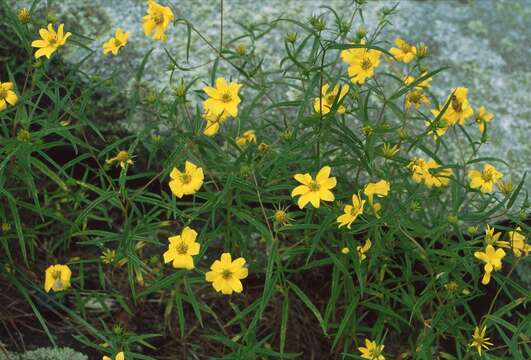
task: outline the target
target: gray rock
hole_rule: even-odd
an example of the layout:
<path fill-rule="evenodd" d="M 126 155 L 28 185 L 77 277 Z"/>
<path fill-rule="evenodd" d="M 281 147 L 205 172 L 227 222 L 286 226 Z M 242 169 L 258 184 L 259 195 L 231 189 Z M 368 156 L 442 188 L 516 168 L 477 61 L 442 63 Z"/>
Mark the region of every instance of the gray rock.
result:
<path fill-rule="evenodd" d="M 397 34 L 412 42 L 425 42 L 430 48 L 429 64 L 431 69 L 444 65 L 451 65 L 451 69 L 440 74 L 434 79 L 434 91 L 442 102 L 455 86 L 469 87 L 471 104 L 475 107 L 484 106 L 496 116 L 488 128 L 489 141 L 482 149 L 481 156 L 494 156 L 505 159 L 512 165 L 510 169 L 500 166 L 504 172 L 513 174 L 513 182 L 517 183 L 525 170 L 531 169 L 531 149 L 528 138 L 531 133 L 531 67 L 529 61 L 531 57 L 531 30 L 526 19 L 531 19 L 531 0 L 464 0 L 458 1 L 429 0 L 425 1 L 404 1 L 399 4 L 397 14 L 391 18 L 392 24 L 385 29 L 380 39 L 387 39 L 389 48 Z M 139 0 L 94 0 L 89 2 L 76 0 L 65 0 L 54 4 L 47 11 L 57 14 L 58 20 L 66 22 L 68 30 L 87 36 L 86 44 L 96 52 L 84 63 L 83 68 L 87 73 L 104 77 L 113 76 L 118 87 L 131 90 L 135 72 L 148 50 L 153 48 L 143 79 L 145 86 L 171 97 L 171 89 L 182 77 L 187 81 L 199 77 L 196 88 L 209 78 L 210 64 L 185 72 L 175 72 L 170 81 L 169 62 L 165 49 L 183 66 L 192 68 L 213 59 L 212 49 L 195 35 L 191 37 L 190 63 L 186 62 L 187 31 L 183 24 L 169 28 L 167 43 L 156 42 L 143 35 L 141 19 L 145 12 L 147 2 Z M 224 41 L 242 34 L 241 24 L 260 24 L 280 17 L 291 18 L 304 22 L 312 15 L 326 12 L 322 5 L 331 6 L 341 14 L 349 14 L 353 6 L 351 0 L 314 0 L 302 1 L 270 0 L 266 2 L 241 0 L 225 0 L 224 5 Z M 186 0 L 161 1 L 165 5 L 170 4 L 176 13 L 181 13 L 215 44 L 219 45 L 220 15 L 219 0 L 192 1 Z M 264 67 L 276 70 L 284 52 L 283 37 L 287 32 L 297 30 L 292 24 L 281 22 L 278 27 L 259 40 L 256 45 L 256 52 L 265 58 Z M 117 26 L 132 33 L 128 44 L 117 57 L 102 55 L 101 46 L 113 33 Z M 393 6 L 389 1 L 369 1 L 364 10 L 364 24 L 370 32 L 375 28 L 382 8 Z M 87 57 L 88 51 L 81 47 L 70 46 L 63 52 L 69 61 L 76 63 Z M 472 119 L 467 126 L 479 140 L 479 132 Z M 235 75 L 234 71 L 221 65 L 219 72 L 226 76 Z M 334 20 L 328 12 L 328 25 Z M 134 130 L 140 124 L 127 124 Z M 358 18 L 355 27 L 361 24 Z"/>

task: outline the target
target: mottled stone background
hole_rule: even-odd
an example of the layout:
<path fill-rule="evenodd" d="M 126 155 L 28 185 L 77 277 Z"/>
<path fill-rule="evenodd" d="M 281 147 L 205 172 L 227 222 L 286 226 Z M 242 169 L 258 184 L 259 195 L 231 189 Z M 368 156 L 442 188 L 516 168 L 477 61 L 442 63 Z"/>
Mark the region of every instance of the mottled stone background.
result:
<path fill-rule="evenodd" d="M 516 183 L 524 172 L 531 167 L 531 147 L 528 140 L 531 135 L 531 0 L 443 0 L 413 1 L 401 1 L 391 23 L 384 32 L 382 38 L 387 40 L 390 46 L 397 34 L 413 42 L 426 42 L 430 50 L 430 68 L 451 64 L 452 69 L 437 76 L 433 90 L 442 100 L 454 86 L 467 86 L 470 90 L 470 98 L 474 107 L 484 105 L 496 115 L 489 129 L 490 141 L 481 151 L 483 156 L 496 156 L 507 159 L 512 168 L 503 170 L 511 172 Z M 211 66 L 205 66 L 189 72 L 175 75 L 173 84 L 169 84 L 168 59 L 164 51 L 165 46 L 184 67 L 203 63 L 213 56 L 212 51 L 196 36 L 192 37 L 190 64 L 185 64 L 186 29 L 184 25 L 173 26 L 169 31 L 167 43 L 156 43 L 144 35 L 141 28 L 141 17 L 145 14 L 146 0 L 65 0 L 52 2 L 51 7 L 46 10 L 56 14 L 59 20 L 66 22 L 68 29 L 94 39 L 87 44 L 97 52 L 83 66 L 88 73 L 108 76 L 115 73 L 117 82 L 126 88 L 133 83 L 134 73 L 148 49 L 155 48 L 148 65 L 144 80 L 155 89 L 169 89 L 181 77 L 206 79 Z M 321 5 L 329 5 L 342 14 L 350 14 L 352 10 L 351 0 L 270 0 L 266 1 L 224 0 L 224 35 L 227 40 L 242 34 L 240 23 L 246 24 L 267 22 L 280 17 L 297 19 L 304 22 L 312 15 L 325 12 Z M 215 43 L 219 42 L 220 0 L 163 0 L 159 1 L 178 10 Z M 297 29 L 286 22 L 281 24 L 257 43 L 257 52 L 265 56 L 265 66 L 278 69 L 278 64 L 284 53 L 283 35 Z M 104 57 L 101 51 L 101 44 L 110 37 L 118 26 L 132 33 L 129 44 L 118 57 Z M 382 8 L 394 6 L 395 1 L 369 1 L 364 10 L 364 24 L 370 32 L 375 27 Z M 70 46 L 66 56 L 72 63 L 81 60 L 88 52 L 83 48 Z M 17 1 L 18 6 L 25 1 Z M 362 23 L 358 20 L 355 27 Z"/>

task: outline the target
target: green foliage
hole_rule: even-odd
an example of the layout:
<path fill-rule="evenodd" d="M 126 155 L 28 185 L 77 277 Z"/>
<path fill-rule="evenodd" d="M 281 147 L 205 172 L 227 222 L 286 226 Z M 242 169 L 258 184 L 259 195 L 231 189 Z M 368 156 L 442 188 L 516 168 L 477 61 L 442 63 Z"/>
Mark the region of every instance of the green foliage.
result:
<path fill-rule="evenodd" d="M 488 162 L 503 170 L 508 165 L 502 159 L 481 157 L 480 149 L 488 138 L 488 130 L 481 136 L 472 118 L 463 126 L 457 124 L 436 140 L 429 132 L 438 128 L 451 101 L 439 99 L 428 89 L 423 90 L 441 114 L 434 117 L 426 107 L 407 109 L 404 97 L 430 77 L 436 87 L 438 74 L 451 68 L 428 69 L 429 59 L 418 59 L 407 65 L 395 63 L 380 33 L 395 9 L 386 9 L 376 29 L 356 35 L 367 44 L 350 43 L 363 15 L 358 0 L 346 18 L 327 7 L 309 21 L 281 18 L 269 23 L 243 26 L 240 38 L 212 42 L 176 11 L 176 25 L 185 24 L 186 36 L 212 48 L 210 78 L 181 83 L 180 76 L 190 68 L 163 46 L 172 72 L 165 91 L 147 90 L 142 78 L 149 71 L 150 49 L 134 73 L 136 83 L 127 94 L 118 92 L 110 80 L 87 76 L 77 65 L 61 63 L 55 53 L 51 60 L 34 60 L 31 44 L 46 21 L 36 18 L 29 24 L 20 24 L 13 9 L 0 0 L 0 46 L 11 54 L 0 69 L 0 80 L 14 82 L 19 103 L 0 112 L 0 221 L 7 226 L 0 235 L 2 249 L 0 282 L 7 290 L 0 303 L 12 298 L 22 299 L 23 308 L 9 309 L 1 323 L 10 330 L 9 317 L 20 311 L 33 315 L 53 345 L 61 344 L 65 327 L 82 346 L 110 356 L 123 349 L 127 359 L 150 359 L 169 354 L 192 358 L 262 359 L 285 358 L 357 358 L 365 337 L 384 344 L 387 358 L 470 358 L 476 354 L 469 344 L 475 325 L 486 325 L 494 346 L 487 358 L 530 358 L 528 302 L 530 293 L 512 270 L 529 264 L 527 256 L 515 257 L 510 249 L 488 286 L 482 285 L 483 265 L 473 254 L 484 249 L 484 234 L 467 229 L 492 225 L 505 234 L 518 226 L 528 235 L 525 173 L 509 192 L 482 193 L 469 187 L 468 173 Z M 238 118 L 227 120 L 214 138 L 203 135 L 203 85 L 212 85 L 219 76 L 242 84 Z M 337 201 L 299 209 L 290 194 L 296 184 L 294 173 L 314 173 L 327 164 L 339 183 L 333 190 Z M 216 293 L 204 275 L 223 251 L 246 258 L 249 270 L 243 293 L 226 296 Z M 368 207 L 350 228 L 338 228 L 336 220 L 355 193 L 383 178 L 391 183 L 390 195 L 376 199 L 382 206 L 378 217 Z M 193 270 L 174 269 L 162 260 L 170 236 L 178 235 L 186 225 L 196 230 L 201 248 Z M 339 54 L 345 49 L 372 49 L 388 59 L 364 85 L 352 84 Z M 182 169 L 186 159 L 204 168 L 205 182 L 196 194 L 177 199 L 167 186 L 172 168 Z M 287 54 L 274 71 L 264 69 L 265 60 L 254 45 L 263 34 L 274 31 L 278 23 L 290 23 L 294 32 L 279 35 Z M 410 162 L 417 157 L 435 160 L 444 169 L 452 169 L 448 186 L 430 187 L 412 180 Z M 72 287 L 66 291 L 45 293 L 43 286 L 45 268 L 59 262 L 72 268 Z M 350 84 L 346 99 L 335 99 L 328 114 L 315 113 L 313 105 L 323 84 Z M 135 163 L 122 167 L 107 162 L 121 150 L 127 151 Z M 235 139 L 253 128 L 258 142 L 239 147 Z M 108 122 L 140 123 L 136 132 L 109 129 Z M 370 238 L 373 243 L 363 262 L 355 249 Z M 389 156 L 384 153 L 383 144 L 399 145 L 399 153 Z M 107 248 L 117 252 L 106 264 L 100 257 Z M 287 222 L 274 218 L 277 210 L 287 208 Z M 69 46 L 81 46 L 81 36 L 75 33 Z M 236 47 L 243 38 L 251 44 L 246 48 Z M 187 56 L 193 57 L 192 41 L 188 41 Z M 404 76 L 412 75 L 417 79 L 406 85 Z"/>
<path fill-rule="evenodd" d="M 84 360 L 88 359 L 86 356 L 73 350 L 69 348 L 40 348 L 35 350 L 26 352 L 18 355 L 10 353 L 9 357 L 5 357 L 0 351 L 0 359 L 5 360 Z"/>

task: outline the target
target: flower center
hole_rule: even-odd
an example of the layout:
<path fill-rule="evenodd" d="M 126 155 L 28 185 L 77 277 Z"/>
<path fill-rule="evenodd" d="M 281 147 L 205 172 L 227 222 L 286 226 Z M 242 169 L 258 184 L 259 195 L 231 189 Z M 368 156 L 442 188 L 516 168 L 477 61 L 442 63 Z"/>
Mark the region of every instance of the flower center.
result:
<path fill-rule="evenodd" d="M 494 174 L 490 171 L 484 171 L 482 175 L 484 181 L 487 182 L 491 182 L 493 180 Z"/>
<path fill-rule="evenodd" d="M 283 223 L 286 219 L 286 212 L 282 210 L 278 210 L 275 214 L 275 218 L 278 222 Z"/>
<path fill-rule="evenodd" d="M 188 184 L 190 183 L 192 179 L 191 175 L 187 173 L 183 173 L 182 175 L 181 173 L 180 179 L 183 184 Z"/>
<path fill-rule="evenodd" d="M 454 111 L 458 112 L 462 112 L 462 104 L 457 98 L 455 95 L 452 96 L 451 105 Z"/>
<path fill-rule="evenodd" d="M 419 103 L 421 100 L 421 93 L 417 91 L 414 91 L 409 94 L 409 100 L 414 103 Z"/>
<path fill-rule="evenodd" d="M 54 283 L 53 288 L 57 289 L 62 288 L 61 273 L 60 271 L 56 271 L 52 274 L 53 280 L 54 278 Z"/>
<path fill-rule="evenodd" d="M 7 97 L 7 90 L 4 90 L 4 89 L 0 87 L 0 100 L 2 100 Z"/>
<path fill-rule="evenodd" d="M 186 255 L 188 251 L 188 245 L 186 243 L 182 242 L 181 242 L 176 246 L 176 250 L 178 254 L 182 255 Z"/>
<path fill-rule="evenodd" d="M 361 68 L 364 70 L 367 70 L 371 68 L 372 66 L 372 62 L 368 59 L 367 58 L 363 60 L 361 64 Z"/>
<path fill-rule="evenodd" d="M 221 101 L 225 103 L 227 103 L 231 101 L 232 101 L 232 97 L 230 93 L 224 93 L 221 98 Z"/>
<path fill-rule="evenodd" d="M 122 150 L 117 154 L 116 159 L 120 162 L 126 162 L 129 158 L 129 156 L 127 152 Z"/>
<path fill-rule="evenodd" d="M 159 13 L 160 14 L 153 15 L 152 20 L 153 18 L 153 20 L 157 25 L 161 25 L 164 21 L 164 17 L 163 15 Z"/>
<path fill-rule="evenodd" d="M 119 47 L 122 46 L 122 43 L 119 39 L 115 38 L 114 37 L 114 42 L 113 40 L 115 47 Z"/>
<path fill-rule="evenodd" d="M 401 46 L 401 50 L 406 53 L 411 52 L 412 46 L 409 44 L 405 43 Z"/>
<path fill-rule="evenodd" d="M 326 96 L 325 101 L 330 104 L 333 104 L 335 100 L 336 96 L 333 94 L 329 94 L 331 95 Z"/>
<path fill-rule="evenodd" d="M 221 274 L 222 278 L 226 280 L 230 279 L 233 275 L 232 271 L 231 271 L 228 269 L 224 269 Z"/>
<path fill-rule="evenodd" d="M 320 185 L 315 181 L 311 181 L 309 185 L 308 186 L 310 189 L 310 191 L 315 192 L 320 190 Z"/>
<path fill-rule="evenodd" d="M 55 46 L 57 43 L 57 39 L 54 37 L 50 37 L 48 41 L 50 46 Z"/>

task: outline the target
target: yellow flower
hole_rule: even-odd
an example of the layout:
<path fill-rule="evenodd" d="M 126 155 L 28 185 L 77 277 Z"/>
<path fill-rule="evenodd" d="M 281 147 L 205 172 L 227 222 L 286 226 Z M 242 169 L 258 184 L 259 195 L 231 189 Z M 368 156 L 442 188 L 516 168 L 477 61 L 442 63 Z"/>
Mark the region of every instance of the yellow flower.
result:
<path fill-rule="evenodd" d="M 523 252 L 526 256 L 531 250 L 531 245 L 526 244 L 526 236 L 522 233 L 522 229 L 518 226 L 515 230 L 507 232 L 508 234 L 513 252 L 516 257 L 520 257 Z"/>
<path fill-rule="evenodd" d="M 446 133 L 449 128 L 449 127 L 448 123 L 447 125 L 444 119 L 442 119 L 437 122 L 433 121 L 434 122 L 425 121 L 425 124 L 428 128 L 428 134 L 432 136 L 435 140 L 439 137 L 441 137 Z M 440 110 L 436 109 L 432 109 L 431 111 L 434 116 L 437 117 L 440 112 Z"/>
<path fill-rule="evenodd" d="M 482 172 L 475 170 L 471 170 L 468 175 L 470 180 L 470 187 L 474 189 L 479 188 L 482 193 L 489 193 L 493 191 L 494 184 L 496 184 L 504 175 L 500 172 L 493 166 L 489 164 L 485 164 Z"/>
<path fill-rule="evenodd" d="M 31 19 L 30 11 L 25 7 L 20 9 L 17 15 L 18 19 L 21 22 L 19 23 L 25 24 L 29 23 Z"/>
<path fill-rule="evenodd" d="M 108 248 L 103 251 L 101 256 L 100 257 L 101 261 L 106 264 L 111 264 L 115 261 L 116 257 L 116 251 L 111 249 L 108 249 Z"/>
<path fill-rule="evenodd" d="M 491 245 L 487 245 L 484 252 L 476 251 L 474 254 L 474 256 L 485 263 L 484 270 L 485 272 L 482 280 L 482 284 L 487 285 L 490 281 L 492 271 L 500 270 L 502 266 L 502 259 L 506 254 L 503 249 L 496 249 Z"/>
<path fill-rule="evenodd" d="M 361 353 L 361 358 L 371 360 L 385 360 L 385 358 L 382 354 L 384 347 L 384 345 L 377 344 L 375 341 L 370 341 L 369 339 L 365 339 L 365 347 L 359 347 L 358 349 Z"/>
<path fill-rule="evenodd" d="M 443 169 L 439 169 L 440 165 L 432 159 L 426 162 L 425 160 L 421 159 L 415 159 L 410 162 L 408 166 L 412 172 L 412 180 L 418 183 L 424 181 L 425 185 L 431 188 L 433 186 L 437 187 L 446 186 L 449 184 L 450 178 L 453 174 L 452 169 L 447 168 Z"/>
<path fill-rule="evenodd" d="M 359 245 L 356 248 L 359 260 L 361 263 L 365 258 L 366 260 L 366 256 L 365 253 L 367 253 L 372 246 L 372 243 L 370 239 L 367 239 L 363 246 Z"/>
<path fill-rule="evenodd" d="M 247 144 L 248 143 L 252 142 L 256 143 L 256 134 L 255 130 L 249 130 L 245 132 L 244 132 L 240 138 L 239 136 L 236 140 L 237 145 L 241 147 Z"/>
<path fill-rule="evenodd" d="M 220 125 L 226 121 L 230 117 L 229 113 L 225 112 L 217 115 L 211 111 L 206 111 L 203 115 L 204 119 L 207 123 L 204 130 L 203 129 L 203 134 L 207 136 L 213 136 L 218 133 Z"/>
<path fill-rule="evenodd" d="M 174 19 L 174 15 L 171 8 L 161 5 L 152 0 L 148 0 L 148 5 L 147 14 L 143 18 L 143 29 L 146 36 L 150 36 L 152 34 L 153 39 L 161 41 L 165 41 L 167 37 L 165 33 L 166 30 L 173 20 Z"/>
<path fill-rule="evenodd" d="M 412 61 L 416 57 L 417 53 L 416 47 L 408 43 L 399 37 L 395 38 L 395 45 L 398 47 L 392 47 L 389 51 L 395 58 L 396 60 L 401 62 L 408 63 Z"/>
<path fill-rule="evenodd" d="M 478 125 L 481 133 L 483 133 L 485 129 L 485 122 L 491 122 L 493 118 L 493 114 L 491 113 L 487 113 L 486 109 L 483 105 L 474 113 L 476 122 Z"/>
<path fill-rule="evenodd" d="M 13 87 L 13 83 L 9 82 L 5 82 L 5 83 L 0 82 L 0 111 L 1 111 L 7 108 L 8 104 L 12 106 L 13 106 L 17 103 L 18 99 L 17 95 L 16 94 L 12 89 Z"/>
<path fill-rule="evenodd" d="M 320 208 L 320 200 L 327 201 L 334 201 L 334 195 L 330 190 L 336 186 L 337 182 L 335 177 L 330 177 L 331 168 L 329 166 L 325 166 L 320 169 L 314 181 L 311 175 L 307 173 L 294 175 L 295 180 L 302 184 L 293 189 L 291 195 L 292 197 L 299 196 L 298 203 L 299 208 L 303 209 L 309 201 L 316 208 Z"/>
<path fill-rule="evenodd" d="M 262 142 L 258 146 L 258 150 L 260 153 L 265 155 L 266 154 L 270 151 L 270 145 L 267 144 Z"/>
<path fill-rule="evenodd" d="M 52 24 L 49 23 L 47 29 L 41 28 L 39 31 L 41 38 L 40 40 L 36 40 L 32 42 L 31 46 L 39 49 L 35 53 L 35 58 L 38 58 L 42 56 L 46 56 L 49 59 L 51 56 L 59 47 L 64 45 L 67 39 L 71 36 L 71 32 L 64 33 L 64 24 L 60 24 L 58 28 L 57 33 L 54 29 Z"/>
<path fill-rule="evenodd" d="M 125 357 L 124 352 L 118 352 L 120 353 L 116 354 L 115 360 L 125 360 Z M 102 360 L 111 360 L 113 359 L 107 356 L 103 356 Z"/>
<path fill-rule="evenodd" d="M 56 291 L 61 291 L 66 289 L 70 287 L 71 271 L 67 265 L 52 265 L 47 268 L 45 272 L 45 277 L 44 288 L 47 293 L 51 290 Z"/>
<path fill-rule="evenodd" d="M 126 45 L 128 40 L 129 34 L 128 32 L 124 32 L 122 28 L 117 28 L 116 32 L 115 33 L 115 37 L 113 37 L 103 44 L 103 52 L 104 54 L 108 54 L 109 52 L 116 56 L 120 50 L 120 49 Z"/>
<path fill-rule="evenodd" d="M 1 225 L 1 229 L 4 234 L 8 233 L 11 229 L 11 225 L 8 223 L 2 223 Z"/>
<path fill-rule="evenodd" d="M 513 184 L 511 179 L 510 179 L 506 181 L 499 180 L 496 184 L 498 188 L 503 194 L 508 195 L 512 192 L 513 188 Z"/>
<path fill-rule="evenodd" d="M 321 91 L 321 96 L 314 99 L 314 108 L 315 112 L 320 113 L 324 114 L 328 114 L 331 110 L 334 104 L 335 103 L 339 104 L 348 92 L 349 90 L 349 86 L 345 84 L 340 89 L 339 84 L 336 84 L 332 91 L 328 92 L 329 84 L 327 83 L 322 86 Z M 341 104 L 337 108 L 337 112 L 341 114 L 345 112 L 346 108 Z"/>
<path fill-rule="evenodd" d="M 365 188 L 364 191 L 365 196 L 367 196 L 370 205 L 375 216 L 379 218 L 380 217 L 379 213 L 381 209 L 381 204 L 373 201 L 374 195 L 379 197 L 383 197 L 387 196 L 390 189 L 390 183 L 384 180 L 381 180 L 375 183 L 368 183 Z"/>
<path fill-rule="evenodd" d="M 450 125 L 454 125 L 458 123 L 461 125 L 463 125 L 466 119 L 473 115 L 473 110 L 468 101 L 467 97 L 468 89 L 464 87 L 457 87 L 447 101 L 450 101 L 450 103 L 443 115 L 443 119 Z"/>
<path fill-rule="evenodd" d="M 169 237 L 169 241 L 168 250 L 163 255 L 164 263 L 174 262 L 172 264 L 174 268 L 182 268 L 190 270 L 194 268 L 193 256 L 199 254 L 200 244 L 196 242 L 197 232 L 189 227 L 185 227 L 180 235 Z"/>
<path fill-rule="evenodd" d="M 470 347 L 474 347 L 476 348 L 479 355 L 481 356 L 482 350 L 483 347 L 487 351 L 490 348 L 488 347 L 494 345 L 490 342 L 490 338 L 485 336 L 486 334 L 486 326 L 478 327 L 477 325 L 474 330 L 474 332 L 472 336 L 472 339 L 469 345 Z"/>
<path fill-rule="evenodd" d="M 344 247 L 341 249 L 341 253 L 346 255 L 350 253 L 350 249 L 348 247 Z"/>
<path fill-rule="evenodd" d="M 393 157 L 400 151 L 400 147 L 398 144 L 392 145 L 389 143 L 384 143 L 382 148 L 382 152 L 385 158 L 391 158 Z"/>
<path fill-rule="evenodd" d="M 204 107 L 207 113 L 212 113 L 217 116 L 226 113 L 235 118 L 238 114 L 238 105 L 241 101 L 238 92 L 241 86 L 235 82 L 228 83 L 223 77 L 216 79 L 216 87 L 205 86 L 202 90 L 210 97 L 204 101 Z"/>
<path fill-rule="evenodd" d="M 174 167 L 170 174 L 170 178 L 172 179 L 169 183 L 170 188 L 173 194 L 179 198 L 181 198 L 185 195 L 189 195 L 193 194 L 198 191 L 201 187 L 203 183 L 204 178 L 203 169 L 188 161 L 185 161 L 185 168 L 184 172 L 180 172 L 177 168 Z"/>
<path fill-rule="evenodd" d="M 484 240 L 486 245 L 490 245 L 495 246 L 506 248 L 510 246 L 509 242 L 505 241 L 500 241 L 499 239 L 501 235 L 501 232 L 495 233 L 495 229 L 489 225 L 487 223 L 486 227 Z"/>
<path fill-rule="evenodd" d="M 281 225 L 285 225 L 287 224 L 292 220 L 288 212 L 287 213 L 288 207 L 282 207 L 276 208 L 275 206 L 275 211 L 273 217 L 276 222 Z"/>
<path fill-rule="evenodd" d="M 432 81 L 432 77 L 429 77 L 417 84 L 414 89 L 421 90 L 425 89 L 426 88 L 430 88 L 433 86 L 429 83 Z M 409 85 L 416 80 L 414 76 L 409 75 L 404 78 L 404 84 Z M 419 77 L 421 77 L 427 74 L 427 72 L 423 72 Z"/>
<path fill-rule="evenodd" d="M 222 253 L 220 260 L 216 260 L 211 266 L 211 270 L 205 274 L 206 281 L 211 282 L 216 291 L 229 296 L 233 291 L 239 293 L 243 291 L 243 287 L 240 280 L 246 278 L 248 275 L 248 269 L 244 267 L 245 263 L 245 259 L 242 257 L 235 259 L 237 260 L 232 261 L 230 253 Z"/>
<path fill-rule="evenodd" d="M 130 157 L 127 151 L 121 150 L 119 150 L 116 156 L 106 160 L 107 165 L 108 164 L 112 164 L 114 162 L 118 162 L 119 166 L 123 169 L 125 169 L 126 165 L 133 165 L 134 163 L 132 159 Z"/>
<path fill-rule="evenodd" d="M 380 180 L 380 181 L 373 183 L 369 183 L 365 186 L 364 191 L 364 195 L 368 197 L 369 204 L 373 205 L 373 199 L 374 195 L 375 195 L 379 197 L 383 197 L 387 196 L 390 190 L 390 183 L 385 180 Z"/>
<path fill-rule="evenodd" d="M 366 201 L 361 199 L 360 194 L 352 194 L 352 205 L 346 205 L 344 208 L 344 214 L 340 215 L 337 219 L 338 227 L 341 227 L 346 225 L 349 230 L 352 224 L 361 213 L 362 215 L 363 211 L 364 205 Z"/>
<path fill-rule="evenodd" d="M 413 90 L 409 92 L 408 92 L 405 97 L 405 103 L 406 109 L 409 109 L 413 104 L 417 110 L 418 110 L 423 102 L 426 106 L 430 106 L 430 102 L 427 96 L 420 90 Z"/>
<path fill-rule="evenodd" d="M 365 83 L 366 79 L 372 77 L 374 74 L 374 70 L 379 66 L 381 53 L 376 50 L 372 50 L 366 49 L 357 60 L 352 62 L 348 68 L 348 74 L 351 81 L 360 85 Z"/>

